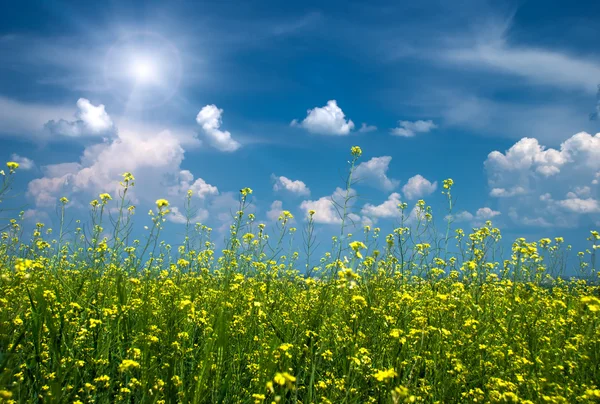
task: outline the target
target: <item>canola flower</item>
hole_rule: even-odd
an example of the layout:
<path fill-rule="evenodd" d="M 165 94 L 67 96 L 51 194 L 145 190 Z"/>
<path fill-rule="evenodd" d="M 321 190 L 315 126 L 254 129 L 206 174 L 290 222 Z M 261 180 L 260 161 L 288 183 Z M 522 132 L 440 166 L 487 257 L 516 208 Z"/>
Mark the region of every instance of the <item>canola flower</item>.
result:
<path fill-rule="evenodd" d="M 347 231 L 340 233 L 333 251 L 312 258 L 311 277 L 299 270 L 302 251 L 290 251 L 274 257 L 269 248 L 284 244 L 294 233 L 285 225 L 271 245 L 264 223 L 257 226 L 243 204 L 253 191 L 246 187 L 240 191 L 241 207 L 235 217 L 226 249 L 219 256 L 207 225 L 191 223 L 181 243 L 170 245 L 159 240 L 169 202 L 161 198 L 155 202 L 160 213 L 151 213 L 147 239 L 131 240 L 127 221 L 114 228 L 102 215 L 110 195 L 102 194 L 89 205 L 94 222 L 89 233 L 76 221 L 76 228 L 53 232 L 42 223 L 37 224 L 31 237 L 22 234 L 19 220 L 9 221 L 0 238 L 0 402 L 15 403 L 44 402 L 95 403 L 136 402 L 237 402 L 486 403 L 584 403 L 600 401 L 600 289 L 596 278 L 568 280 L 560 276 L 560 265 L 568 248 L 563 238 L 517 239 L 506 257 L 492 259 L 491 253 L 502 235 L 490 222 L 469 232 L 457 229 L 448 243 L 455 250 L 439 251 L 447 240 L 437 238 L 425 220 L 418 228 L 404 223 L 386 236 L 380 228 L 363 227 L 358 241 Z M 589 232 L 590 251 L 581 253 L 581 269 L 596 277 L 592 257 L 600 232 Z M 302 232 L 310 236 L 316 211 L 310 210 Z M 134 175 L 125 172 L 120 182 L 123 189 L 134 186 Z M 126 202 L 116 200 L 116 210 L 135 212 Z M 349 152 L 356 160 L 363 154 L 359 147 Z M 417 208 L 428 214 L 426 201 L 419 201 Z M 66 196 L 61 202 L 61 211 L 69 213 Z M 446 180 L 443 188 L 446 193 L 455 183 Z M 293 217 L 282 212 L 282 222 Z"/>
<path fill-rule="evenodd" d="M 169 202 L 165 199 L 158 199 L 156 202 L 157 208 L 160 210 L 164 208 L 169 206 Z"/>

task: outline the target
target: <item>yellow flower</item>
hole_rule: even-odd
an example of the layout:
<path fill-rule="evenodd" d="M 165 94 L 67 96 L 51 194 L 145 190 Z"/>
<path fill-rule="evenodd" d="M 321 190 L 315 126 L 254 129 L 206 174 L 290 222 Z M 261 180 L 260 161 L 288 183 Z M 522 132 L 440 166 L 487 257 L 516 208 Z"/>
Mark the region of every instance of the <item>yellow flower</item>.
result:
<path fill-rule="evenodd" d="M 64 204 L 66 204 L 70 201 L 65 197 L 61 197 L 63 198 L 60 198 L 60 202 Z"/>
<path fill-rule="evenodd" d="M 354 241 L 354 242 L 349 243 L 349 245 L 355 253 L 356 257 L 361 258 L 363 258 L 362 255 L 359 250 L 361 249 L 365 249 L 367 248 L 365 244 L 362 242 L 358 241 Z"/>
<path fill-rule="evenodd" d="M 353 146 L 351 149 L 351 154 L 356 157 L 360 157 L 362 155 L 362 151 L 360 147 L 358 146 Z"/>
<path fill-rule="evenodd" d="M 112 198 L 109 193 L 103 193 L 99 195 L 99 199 L 100 198 L 102 202 L 106 202 L 113 199 Z"/>
<path fill-rule="evenodd" d="M 296 378 L 287 372 L 279 373 L 280 372 L 276 373 L 276 374 L 274 378 L 274 382 L 278 384 L 283 386 L 287 383 L 288 385 L 296 381 Z"/>
<path fill-rule="evenodd" d="M 159 210 L 165 207 L 167 207 L 169 206 L 169 202 L 165 199 L 158 199 L 156 202 L 156 204 Z"/>
<path fill-rule="evenodd" d="M 140 368 L 140 364 L 134 360 L 124 359 L 120 365 L 119 366 L 119 370 L 120 372 L 124 372 L 134 368 Z"/>
<path fill-rule="evenodd" d="M 315 210 L 309 210 L 308 212 L 309 216 L 313 217 L 312 216 L 317 212 Z"/>
<path fill-rule="evenodd" d="M 284 210 L 280 215 L 278 219 L 279 220 L 281 221 L 282 220 L 285 222 L 290 219 L 293 219 L 293 216 L 290 211 Z"/>
<path fill-rule="evenodd" d="M 381 370 L 374 373 L 373 376 L 376 379 L 381 382 L 394 378 L 397 374 L 393 368 L 389 368 L 388 370 Z"/>
<path fill-rule="evenodd" d="M 0 390 L 0 398 L 7 400 L 11 398 L 12 396 L 12 392 L 5 390 Z"/>
<path fill-rule="evenodd" d="M 600 311 L 600 299 L 597 298 L 592 296 L 585 296 L 580 299 L 580 300 L 582 304 L 587 305 L 587 308 L 592 312 L 596 312 Z"/>
<path fill-rule="evenodd" d="M 19 163 L 11 161 L 6 163 L 7 167 L 12 171 L 16 170 L 19 167 Z"/>

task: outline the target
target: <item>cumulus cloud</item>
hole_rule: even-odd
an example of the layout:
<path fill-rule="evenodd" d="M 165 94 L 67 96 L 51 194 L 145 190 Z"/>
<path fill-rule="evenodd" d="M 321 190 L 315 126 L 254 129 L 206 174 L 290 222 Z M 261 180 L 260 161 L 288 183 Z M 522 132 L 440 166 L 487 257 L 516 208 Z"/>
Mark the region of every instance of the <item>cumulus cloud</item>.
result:
<path fill-rule="evenodd" d="M 399 126 L 391 130 L 391 134 L 396 136 L 405 137 L 413 137 L 419 133 L 426 133 L 438 127 L 432 120 L 423 121 L 425 120 L 409 121 L 401 121 L 397 122 Z"/>
<path fill-rule="evenodd" d="M 301 203 L 300 208 L 304 210 L 307 215 L 310 210 L 313 210 L 316 212 L 313 217 L 314 223 L 333 224 L 340 224 L 342 221 L 340 217 L 341 211 L 339 214 L 334 203 L 343 204 L 346 196 L 346 191 L 338 186 L 332 196 L 328 196 L 322 197 L 317 200 L 306 200 Z M 356 190 L 350 189 L 348 196 L 350 199 L 348 203 L 351 207 L 356 196 Z M 360 219 L 356 214 L 350 214 L 349 216 L 352 221 L 356 221 Z"/>
<path fill-rule="evenodd" d="M 599 213 L 600 211 L 600 205 L 599 201 L 591 198 L 582 199 L 572 195 L 573 197 L 563 200 L 555 202 L 560 206 L 566 210 L 571 212 L 580 214 Z"/>
<path fill-rule="evenodd" d="M 110 136 L 115 134 L 115 127 L 111 118 L 106 111 L 103 104 L 95 106 L 88 100 L 84 98 L 80 98 L 77 102 L 77 106 L 78 110 L 75 114 L 75 121 L 69 121 L 61 118 L 59 121 L 51 120 L 46 123 L 45 127 L 52 135 L 68 137 L 97 137 Z"/>
<path fill-rule="evenodd" d="M 484 207 L 477 210 L 475 214 L 473 214 L 467 211 L 463 211 L 453 215 L 447 216 L 446 215 L 446 219 L 450 219 L 454 222 L 473 222 L 474 225 L 481 225 L 486 221 L 491 219 L 501 214 L 501 212 L 492 209 L 488 207 Z"/>
<path fill-rule="evenodd" d="M 392 157 L 390 156 L 384 156 L 380 157 L 375 157 L 368 161 L 359 164 L 355 170 L 355 175 L 357 179 L 361 181 L 362 184 L 369 185 L 380 188 L 387 191 L 393 190 L 395 188 L 399 185 L 400 181 L 388 177 L 387 174 Z"/>
<path fill-rule="evenodd" d="M 178 207 L 172 207 L 171 212 L 167 215 L 167 219 L 173 223 L 182 224 L 187 224 L 187 216 L 180 211 Z M 196 223 L 201 223 L 205 221 L 209 216 L 208 210 L 204 209 L 197 209 L 193 213 L 196 215 L 190 218 L 190 222 L 192 225 Z"/>
<path fill-rule="evenodd" d="M 358 132 L 362 133 L 366 133 L 376 131 L 377 129 L 377 127 L 372 125 L 367 125 L 366 123 L 362 123 L 361 127 L 358 130 Z"/>
<path fill-rule="evenodd" d="M 522 195 L 526 193 L 527 192 L 524 188 L 519 186 L 514 187 L 510 189 L 498 188 L 493 188 L 490 192 L 490 196 L 495 197 L 501 198 L 504 197 L 510 197 L 518 195 Z"/>
<path fill-rule="evenodd" d="M 407 183 L 403 186 L 402 190 L 406 198 L 410 200 L 421 198 L 431 194 L 436 190 L 437 186 L 437 181 L 432 183 L 421 175 L 415 175 L 409 179 Z"/>
<path fill-rule="evenodd" d="M 166 130 L 158 131 L 136 130 L 119 128 L 114 137 L 105 139 L 100 143 L 87 146 L 77 161 L 41 166 L 42 177 L 28 183 L 27 195 L 35 204 L 36 208 L 54 207 L 60 197 L 65 196 L 69 198 L 74 206 L 85 207 L 90 200 L 97 198 L 99 193 L 108 192 L 116 199 L 122 189 L 119 183 L 124 172 L 132 172 L 136 179 L 135 186 L 128 191 L 127 199 L 137 206 L 148 206 L 154 208 L 156 199 L 167 198 L 173 208 L 168 220 L 174 223 L 184 223 L 186 219 L 180 208 L 184 203 L 188 190 L 192 191 L 194 198 L 199 200 L 192 204 L 193 213 L 192 222 L 212 221 L 218 231 L 226 231 L 239 204 L 237 193 L 222 192 L 201 178 L 195 178 L 191 172 L 181 168 L 185 153 L 182 143 L 186 140 Z M 248 212 L 255 211 L 255 204 L 249 204 Z"/>
<path fill-rule="evenodd" d="M 129 195 L 133 198 L 151 201 L 171 186 L 171 178 L 178 178 L 179 168 L 184 156 L 184 151 L 178 140 L 165 131 L 156 134 L 148 133 L 141 134 L 121 131 L 116 138 L 107 142 L 86 147 L 79 161 L 52 165 L 42 167 L 43 177 L 29 182 L 27 194 L 35 201 L 36 206 L 53 206 L 60 197 L 80 193 L 94 198 L 98 192 L 108 192 L 114 195 L 118 192 L 121 173 L 132 172 L 138 180 Z"/>
<path fill-rule="evenodd" d="M 388 219 L 397 218 L 401 217 L 401 212 L 398 206 L 401 202 L 399 193 L 392 193 L 385 202 L 379 205 L 375 205 L 367 203 L 362 207 L 361 214 L 372 219 Z"/>
<path fill-rule="evenodd" d="M 213 104 L 211 105 L 207 105 L 201 109 L 196 118 L 196 122 L 202 127 L 204 133 L 208 139 L 209 143 L 218 150 L 226 152 L 232 152 L 237 150 L 241 147 L 240 143 L 233 139 L 230 132 L 220 130 L 222 123 L 222 118 L 223 110 Z"/>
<path fill-rule="evenodd" d="M 13 153 L 10 158 L 11 158 L 11 161 L 17 162 L 19 165 L 19 169 L 24 170 L 30 170 L 34 168 L 35 166 L 34 162 L 30 159 L 19 155 L 15 153 Z"/>
<path fill-rule="evenodd" d="M 218 187 L 208 184 L 204 179 L 200 178 L 194 180 L 194 175 L 188 170 L 180 170 L 178 177 L 178 182 L 176 185 L 169 188 L 169 194 L 174 195 L 185 195 L 190 189 L 194 195 L 201 199 L 205 199 L 208 195 L 219 195 Z"/>
<path fill-rule="evenodd" d="M 346 120 L 345 114 L 337 104 L 336 100 L 330 100 L 325 107 L 316 107 L 307 111 L 307 117 L 302 121 L 294 120 L 291 122 L 291 126 L 298 126 L 302 127 L 311 133 L 325 135 L 336 135 L 340 136 L 347 135 L 353 130 L 355 125 L 350 119 Z"/>
<path fill-rule="evenodd" d="M 600 134 L 592 135 L 581 131 L 561 143 L 559 148 L 547 148 L 539 143 L 537 139 L 527 137 L 518 141 L 504 153 L 497 151 L 491 152 L 484 164 L 486 170 L 491 196 L 500 197 L 512 206 L 510 217 L 515 223 L 536 226 L 545 226 L 550 225 L 568 227 L 576 226 L 581 215 L 592 215 L 591 219 L 600 212 L 598 205 L 597 173 L 600 169 Z"/>
<path fill-rule="evenodd" d="M 267 212 L 266 214 L 267 218 L 271 221 L 277 221 L 283 211 L 283 206 L 282 208 L 283 203 L 279 200 L 275 200 L 270 206 L 270 208 Z"/>
<path fill-rule="evenodd" d="M 273 186 L 273 191 L 280 191 L 284 190 L 297 195 L 310 195 L 310 190 L 303 181 L 297 180 L 292 180 L 284 176 L 275 176 L 274 173 L 271 177 L 275 182 Z"/>

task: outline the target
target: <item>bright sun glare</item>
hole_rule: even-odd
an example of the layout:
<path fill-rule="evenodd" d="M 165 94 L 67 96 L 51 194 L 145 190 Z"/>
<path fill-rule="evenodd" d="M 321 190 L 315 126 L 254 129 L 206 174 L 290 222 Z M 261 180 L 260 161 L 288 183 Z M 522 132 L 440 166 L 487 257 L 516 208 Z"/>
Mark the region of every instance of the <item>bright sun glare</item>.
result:
<path fill-rule="evenodd" d="M 140 83 L 145 84 L 153 82 L 157 77 L 157 72 L 156 65 L 151 60 L 143 58 L 134 59 L 131 63 L 131 69 L 130 73 L 135 80 Z"/>
<path fill-rule="evenodd" d="M 135 32 L 124 36 L 112 45 L 107 52 L 104 63 L 104 76 L 106 84 L 113 94 L 123 101 L 129 108 L 142 109 L 154 108 L 167 102 L 178 90 L 182 74 L 181 60 L 179 51 L 170 41 L 158 34 L 149 32 Z"/>

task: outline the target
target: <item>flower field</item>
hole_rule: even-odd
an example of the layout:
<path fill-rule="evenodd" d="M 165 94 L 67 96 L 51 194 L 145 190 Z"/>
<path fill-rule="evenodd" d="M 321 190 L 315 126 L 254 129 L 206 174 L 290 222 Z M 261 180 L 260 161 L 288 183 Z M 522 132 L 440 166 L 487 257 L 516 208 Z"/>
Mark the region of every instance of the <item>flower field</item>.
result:
<path fill-rule="evenodd" d="M 0 402 L 110 403 L 115 402 L 172 403 L 497 403 L 600 403 L 600 288 L 595 280 L 561 278 L 561 263 L 568 248 L 561 238 L 532 241 L 516 239 L 507 257 L 499 257 L 494 247 L 502 235 L 490 222 L 468 233 L 458 229 L 438 234 L 427 203 L 419 201 L 416 222 L 401 222 L 389 236 L 368 225 L 349 235 L 348 205 L 340 205 L 342 226 L 328 253 L 318 257 L 310 255 L 315 240 L 312 210 L 301 222 L 301 231 L 291 227 L 291 213 L 284 211 L 278 221 L 279 233 L 269 238 L 263 225 L 246 211 L 253 190 L 242 188 L 225 248 L 219 252 L 211 238 L 212 228 L 187 221 L 185 238 L 173 247 L 160 239 L 170 202 L 160 198 L 150 213 L 149 235 L 141 241 L 130 237 L 135 209 L 128 201 L 128 190 L 135 186 L 135 177 L 127 172 L 121 180 L 122 192 L 117 196 L 104 193 L 90 203 L 91 221 L 68 228 L 65 219 L 52 231 L 39 222 L 32 235 L 25 235 L 19 218 L 9 222 L 2 232 L 0 248 Z M 598 232 L 590 233 L 590 251 L 580 253 L 581 267 L 596 277 L 593 270 Z M 18 164 L 9 162 L 0 194 L 7 193 L 18 172 Z M 351 187 L 353 170 L 362 150 L 352 147 L 347 189 Z M 288 241 L 298 232 L 304 236 L 304 248 L 287 250 Z M 453 180 L 445 180 L 443 188 L 451 209 Z M 63 197 L 58 210 L 64 219 L 68 200 Z"/>

